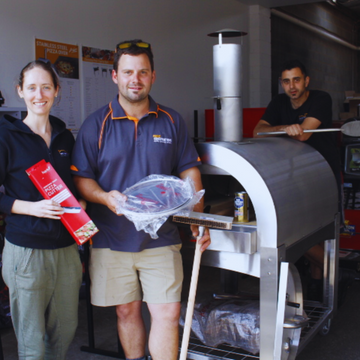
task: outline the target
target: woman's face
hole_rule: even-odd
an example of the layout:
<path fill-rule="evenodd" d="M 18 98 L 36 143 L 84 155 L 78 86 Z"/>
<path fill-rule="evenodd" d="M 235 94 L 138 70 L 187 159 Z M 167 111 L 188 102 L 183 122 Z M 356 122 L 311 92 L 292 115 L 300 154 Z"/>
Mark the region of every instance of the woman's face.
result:
<path fill-rule="evenodd" d="M 25 72 L 22 89 L 19 86 L 18 89 L 19 97 L 24 98 L 27 108 L 28 112 L 37 115 L 49 115 L 51 108 L 58 93 L 58 89 L 54 85 L 51 75 L 45 70 L 39 67 L 36 67 Z"/>

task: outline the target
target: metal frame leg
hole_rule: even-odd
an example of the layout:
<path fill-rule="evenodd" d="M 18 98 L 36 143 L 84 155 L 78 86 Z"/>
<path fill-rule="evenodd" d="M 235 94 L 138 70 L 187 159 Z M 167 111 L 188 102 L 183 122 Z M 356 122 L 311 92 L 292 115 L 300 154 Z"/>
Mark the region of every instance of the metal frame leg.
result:
<path fill-rule="evenodd" d="M 278 294 L 278 265 L 280 260 L 279 253 L 279 249 L 275 248 L 262 248 L 261 251 L 260 285 L 260 360 L 273 360 L 275 339 L 274 329 L 276 328 L 276 318 Z"/>
<path fill-rule="evenodd" d="M 340 230 L 339 228 L 340 214 L 337 214 L 335 221 L 335 231 L 334 238 L 329 240 L 325 240 L 324 245 L 324 272 L 323 276 L 324 280 L 323 293 L 323 299 L 324 305 L 330 308 L 334 312 L 336 312 L 337 306 L 338 277 L 339 253 L 339 234 Z"/>
<path fill-rule="evenodd" d="M 277 308 L 276 319 L 275 336 L 274 343 L 275 341 L 274 348 L 274 359 L 276 360 L 281 358 L 282 349 L 283 341 L 284 325 L 285 317 L 285 313 L 286 295 L 288 278 L 289 268 L 289 263 L 283 262 L 281 264 L 280 271 L 279 288 Z"/>

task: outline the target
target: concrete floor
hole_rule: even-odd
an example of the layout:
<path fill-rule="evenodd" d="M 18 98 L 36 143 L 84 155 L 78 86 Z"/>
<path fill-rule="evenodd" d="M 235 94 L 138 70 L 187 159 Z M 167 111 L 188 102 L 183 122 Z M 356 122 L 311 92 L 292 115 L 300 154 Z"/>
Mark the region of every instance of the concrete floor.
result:
<path fill-rule="evenodd" d="M 296 360 L 360 360 L 360 281 L 355 281 L 348 290 L 347 296 L 345 302 L 341 307 L 333 320 L 329 334 L 325 336 L 316 335 L 303 351 L 302 353 L 297 356 Z M 114 308 L 99 308 L 93 307 L 95 334 L 95 348 L 115 352 L 117 348 L 116 321 Z M 99 355 L 81 351 L 81 346 L 89 346 L 87 327 L 87 318 L 86 303 L 84 299 L 81 299 L 79 305 L 79 326 L 77 330 L 75 338 L 69 350 L 67 360 L 101 360 L 110 359 L 111 357 Z M 4 357 L 5 360 L 17 360 L 16 340 L 12 328 L 1 329 L 1 335 Z M 201 268 L 199 284 L 214 283 L 214 270 L 209 268 Z M 207 292 L 211 293 L 215 290 L 212 288 Z"/>
<path fill-rule="evenodd" d="M 360 281 L 355 281 L 349 288 L 344 304 L 339 309 L 331 324 L 330 332 L 326 336 L 316 335 L 300 354 L 296 358 L 296 360 L 360 360 L 360 313 L 359 309 L 360 305 Z"/>

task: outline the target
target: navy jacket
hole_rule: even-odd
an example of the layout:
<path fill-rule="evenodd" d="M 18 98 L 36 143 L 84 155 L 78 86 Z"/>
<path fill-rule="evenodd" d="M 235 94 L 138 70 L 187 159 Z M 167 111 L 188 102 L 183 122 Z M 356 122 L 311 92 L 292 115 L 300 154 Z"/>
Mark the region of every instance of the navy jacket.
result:
<path fill-rule="evenodd" d="M 3 184 L 5 188 L 5 194 L 0 193 L 0 211 L 6 214 L 6 239 L 15 245 L 32 248 L 43 249 L 52 249 L 64 247 L 74 244 L 73 238 L 59 220 L 55 220 L 26 215 L 12 214 L 11 209 L 16 199 L 28 201 L 39 201 L 43 198 L 26 173 L 26 170 L 43 159 L 47 162 L 50 162 L 73 194 L 75 195 L 76 191 L 70 174 L 71 154 L 74 143 L 74 138 L 70 131 L 66 129 L 65 123 L 56 117 L 50 116 L 50 121 L 52 128 L 52 136 L 50 148 L 48 148 L 44 140 L 20 120 L 6 114 L 0 120 L 0 185 Z"/>

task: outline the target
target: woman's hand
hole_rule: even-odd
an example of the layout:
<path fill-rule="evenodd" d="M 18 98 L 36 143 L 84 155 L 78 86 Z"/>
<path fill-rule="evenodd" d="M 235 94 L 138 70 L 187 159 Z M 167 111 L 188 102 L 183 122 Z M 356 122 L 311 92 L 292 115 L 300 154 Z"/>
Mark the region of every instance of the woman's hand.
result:
<path fill-rule="evenodd" d="M 48 218 L 56 220 L 60 220 L 60 215 L 64 214 L 64 211 L 62 207 L 56 202 L 52 200 L 42 200 L 40 201 L 31 203 L 31 210 L 30 208 L 31 213 L 30 215 L 43 218 Z"/>
<path fill-rule="evenodd" d="M 56 220 L 60 220 L 60 216 L 65 213 L 64 212 L 63 208 L 56 202 L 52 200 L 43 200 L 35 202 L 26 201 L 20 200 L 16 200 L 13 205 L 12 209 L 12 213 L 19 214 L 34 216 L 41 218 L 47 218 Z"/>

